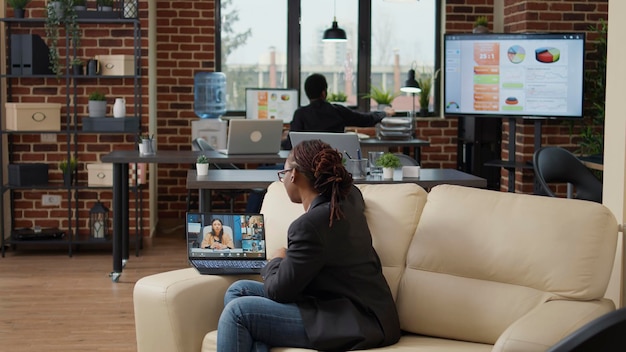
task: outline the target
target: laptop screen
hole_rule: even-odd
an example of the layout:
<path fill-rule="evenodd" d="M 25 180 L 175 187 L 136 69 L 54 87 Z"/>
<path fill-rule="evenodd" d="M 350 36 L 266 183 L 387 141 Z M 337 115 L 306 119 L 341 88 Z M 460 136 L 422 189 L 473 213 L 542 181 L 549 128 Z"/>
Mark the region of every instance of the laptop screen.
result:
<path fill-rule="evenodd" d="M 256 260 L 266 259 L 264 219 L 262 214 L 242 214 L 236 213 L 232 214 L 220 213 L 187 213 L 186 226 L 186 231 L 189 259 L 252 259 Z"/>

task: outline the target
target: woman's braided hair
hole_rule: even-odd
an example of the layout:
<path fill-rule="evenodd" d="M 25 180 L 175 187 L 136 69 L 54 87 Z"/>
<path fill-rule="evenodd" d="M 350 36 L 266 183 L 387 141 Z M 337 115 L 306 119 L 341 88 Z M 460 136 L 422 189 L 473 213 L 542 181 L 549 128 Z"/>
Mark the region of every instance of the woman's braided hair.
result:
<path fill-rule="evenodd" d="M 294 147 L 292 152 L 295 164 L 294 167 L 300 172 L 304 174 L 311 183 L 314 189 L 321 195 L 330 198 L 330 227 L 335 219 L 339 220 L 343 217 L 343 213 L 340 208 L 339 203 L 342 200 L 349 194 L 353 181 L 351 174 L 347 171 L 343 164 L 342 154 L 335 150 L 328 144 L 319 140 L 308 140 L 300 143 Z"/>

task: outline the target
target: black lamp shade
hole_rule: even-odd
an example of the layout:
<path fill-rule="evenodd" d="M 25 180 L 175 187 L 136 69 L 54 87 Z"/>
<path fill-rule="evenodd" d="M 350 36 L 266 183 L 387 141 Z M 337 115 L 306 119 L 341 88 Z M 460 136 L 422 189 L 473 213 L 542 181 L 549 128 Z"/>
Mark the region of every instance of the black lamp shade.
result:
<path fill-rule="evenodd" d="M 332 23 L 332 27 L 326 30 L 325 30 L 322 41 L 345 41 L 348 39 L 344 30 L 338 27 L 338 23 L 335 19 Z"/>
<path fill-rule="evenodd" d="M 415 71 L 414 69 L 410 69 L 408 73 L 408 78 L 405 82 L 404 86 L 399 89 L 403 92 L 410 93 L 420 93 L 421 91 L 420 87 L 418 83 L 415 78 Z"/>

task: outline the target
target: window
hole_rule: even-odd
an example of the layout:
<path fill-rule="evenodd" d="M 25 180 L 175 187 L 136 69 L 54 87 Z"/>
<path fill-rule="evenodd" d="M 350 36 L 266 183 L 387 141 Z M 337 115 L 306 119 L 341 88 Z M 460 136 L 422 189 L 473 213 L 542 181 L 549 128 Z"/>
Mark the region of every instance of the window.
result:
<path fill-rule="evenodd" d="M 226 73 L 228 86 L 227 105 L 228 112 L 240 114 L 245 108 L 245 87 L 264 88 L 300 88 L 301 105 L 309 104 L 302 86 L 307 76 L 314 72 L 324 74 L 328 80 L 330 93 L 345 93 L 348 97 L 347 104 L 365 111 L 370 109 L 370 101 L 360 98 L 369 92 L 371 84 L 397 92 L 406 79 L 408 70 L 413 67 L 418 72 L 433 72 L 439 68 L 439 13 L 440 0 L 416 0 L 412 2 L 396 2 L 388 0 L 320 0 L 313 1 L 288 0 L 220 0 L 221 27 L 218 46 L 221 51 L 217 70 Z M 323 31 L 332 25 L 333 17 L 348 36 L 347 42 L 322 42 Z M 395 111 L 411 111 L 413 98 L 405 95 L 397 98 L 394 104 Z M 431 101 L 431 108 L 437 105 Z"/>

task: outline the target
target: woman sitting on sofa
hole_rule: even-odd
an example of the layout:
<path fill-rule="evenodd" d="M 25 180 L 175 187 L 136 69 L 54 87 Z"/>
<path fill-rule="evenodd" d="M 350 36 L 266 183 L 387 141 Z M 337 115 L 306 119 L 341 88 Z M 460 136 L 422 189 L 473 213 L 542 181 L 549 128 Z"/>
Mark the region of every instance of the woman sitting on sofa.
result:
<path fill-rule="evenodd" d="M 284 170 L 278 172 L 279 180 L 283 182 L 290 201 L 304 205 L 305 213 L 293 222 L 288 229 L 288 248 L 280 248 L 274 253 L 273 258 L 262 270 L 263 283 L 250 280 L 238 280 L 227 290 L 224 300 L 225 306 L 218 324 L 218 351 L 267 351 L 274 346 L 296 347 L 323 350 L 348 350 L 381 347 L 396 343 L 401 336 L 397 312 L 390 290 L 382 273 L 381 263 L 372 245 L 371 236 L 364 213 L 364 201 L 361 193 L 353 184 L 351 176 L 344 167 L 341 154 L 322 141 L 310 140 L 296 145 L 287 159 Z"/>

